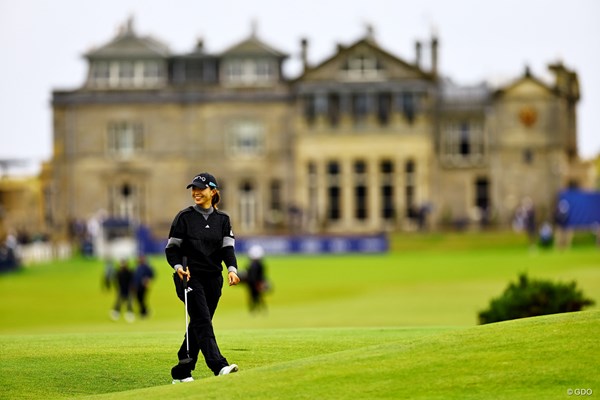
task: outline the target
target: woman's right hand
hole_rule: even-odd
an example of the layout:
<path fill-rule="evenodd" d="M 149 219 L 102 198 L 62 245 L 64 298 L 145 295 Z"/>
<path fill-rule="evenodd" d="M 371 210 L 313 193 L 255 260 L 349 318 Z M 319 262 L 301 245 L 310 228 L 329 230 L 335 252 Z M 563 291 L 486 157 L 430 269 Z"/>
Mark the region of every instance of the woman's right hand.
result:
<path fill-rule="evenodd" d="M 180 268 L 177 269 L 177 273 L 179 277 L 182 281 L 184 280 L 184 276 L 186 276 L 186 280 L 189 281 L 191 277 L 191 275 L 188 268 L 186 266 L 186 269 Z"/>

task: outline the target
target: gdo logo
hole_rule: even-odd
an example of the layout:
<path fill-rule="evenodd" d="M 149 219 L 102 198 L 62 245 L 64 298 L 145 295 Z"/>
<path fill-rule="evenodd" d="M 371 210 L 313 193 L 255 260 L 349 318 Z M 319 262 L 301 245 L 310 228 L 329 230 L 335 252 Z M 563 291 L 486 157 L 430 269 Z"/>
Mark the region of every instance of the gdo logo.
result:
<path fill-rule="evenodd" d="M 593 390 L 589 388 L 585 389 L 586 388 L 582 388 L 570 389 L 570 387 L 567 391 L 567 393 L 570 397 L 571 395 L 580 396 L 590 396 L 593 394 Z"/>

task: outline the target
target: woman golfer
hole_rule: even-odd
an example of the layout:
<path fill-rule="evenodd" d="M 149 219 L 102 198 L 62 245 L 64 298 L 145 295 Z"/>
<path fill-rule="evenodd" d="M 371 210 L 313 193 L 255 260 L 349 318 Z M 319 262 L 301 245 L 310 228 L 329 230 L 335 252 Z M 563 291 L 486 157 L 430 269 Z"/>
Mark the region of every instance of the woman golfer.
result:
<path fill-rule="evenodd" d="M 226 265 L 228 272 L 228 285 L 235 285 L 239 283 L 237 272 L 237 262 L 234 250 L 234 236 L 228 215 L 220 211 L 216 207 L 220 200 L 217 182 L 214 176 L 208 173 L 202 173 L 195 176 L 187 188 L 191 188 L 191 194 L 195 204 L 179 212 L 172 223 L 165 251 L 167 260 L 175 271 L 174 279 L 178 297 L 184 301 L 184 282 L 187 282 L 187 312 L 190 317 L 187 334 L 178 352 L 179 363 L 171 369 L 173 383 L 194 381 L 191 374 L 195 367 L 200 350 L 207 365 L 215 375 L 223 375 L 238 371 L 237 364 L 229 364 L 219 350 L 213 329 L 212 320 L 220 298 L 223 284 L 222 263 Z"/>

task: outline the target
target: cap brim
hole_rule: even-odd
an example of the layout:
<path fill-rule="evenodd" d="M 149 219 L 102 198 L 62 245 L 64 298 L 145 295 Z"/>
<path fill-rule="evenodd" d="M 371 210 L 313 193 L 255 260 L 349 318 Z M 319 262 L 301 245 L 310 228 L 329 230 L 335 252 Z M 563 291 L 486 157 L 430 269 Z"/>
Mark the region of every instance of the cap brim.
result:
<path fill-rule="evenodd" d="M 188 189 L 192 187 L 196 187 L 202 189 L 204 189 L 210 186 L 207 185 L 205 184 L 200 185 L 198 184 L 188 184 L 186 188 L 187 189 Z"/>

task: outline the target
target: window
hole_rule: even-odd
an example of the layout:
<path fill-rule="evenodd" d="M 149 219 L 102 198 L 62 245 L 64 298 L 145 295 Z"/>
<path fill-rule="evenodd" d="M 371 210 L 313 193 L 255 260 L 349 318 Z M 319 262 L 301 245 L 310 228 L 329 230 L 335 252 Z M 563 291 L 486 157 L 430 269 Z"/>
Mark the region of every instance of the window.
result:
<path fill-rule="evenodd" d="M 239 60 L 232 60 L 226 64 L 226 77 L 227 81 L 234 83 L 238 82 L 242 80 L 243 70 L 243 63 Z"/>
<path fill-rule="evenodd" d="M 159 63 L 156 61 L 145 61 L 143 65 L 143 82 L 147 85 L 154 85 L 160 82 L 161 72 Z"/>
<path fill-rule="evenodd" d="M 108 62 L 102 61 L 97 61 L 92 64 L 92 70 L 91 77 L 93 84 L 99 86 L 106 86 L 109 84 L 110 74 L 110 67 Z"/>
<path fill-rule="evenodd" d="M 361 160 L 354 162 L 355 200 L 355 215 L 356 219 L 361 220 L 367 219 L 367 209 L 368 191 L 366 183 L 367 181 L 367 176 L 366 163 Z"/>
<path fill-rule="evenodd" d="M 334 161 L 330 161 L 327 166 L 328 178 L 328 207 L 327 214 L 329 219 L 334 221 L 341 219 L 341 201 L 340 178 L 340 170 L 338 162 Z"/>
<path fill-rule="evenodd" d="M 310 125 L 314 124 L 316 116 L 316 105 L 315 96 L 311 94 L 308 94 L 304 96 L 304 113 L 306 121 L 309 125 Z"/>
<path fill-rule="evenodd" d="M 354 120 L 355 124 L 361 124 L 365 121 L 367 114 L 368 110 L 367 101 L 368 101 L 366 93 L 358 93 L 352 95 L 352 113 Z"/>
<path fill-rule="evenodd" d="M 307 211 L 309 220 L 312 223 L 316 223 L 319 217 L 320 211 L 318 197 L 319 186 L 318 177 L 318 169 L 316 163 L 310 160 L 307 165 L 307 172 L 308 180 L 307 184 L 309 207 Z M 298 226 L 299 222 L 293 225 Z M 293 213 L 292 216 L 296 215 L 296 213 Z"/>
<path fill-rule="evenodd" d="M 380 93 L 377 97 L 377 114 L 378 122 L 383 126 L 388 125 L 390 116 L 391 106 L 391 93 Z"/>
<path fill-rule="evenodd" d="M 119 86 L 133 86 L 134 84 L 135 71 L 134 67 L 134 63 L 129 61 L 119 63 Z"/>
<path fill-rule="evenodd" d="M 238 85 L 250 85 L 263 84 L 275 81 L 276 77 L 276 66 L 274 61 L 269 59 L 233 59 L 225 62 L 225 82 L 229 84 Z"/>
<path fill-rule="evenodd" d="M 533 163 L 534 159 L 534 155 L 532 150 L 530 149 L 525 149 L 523 152 L 523 162 L 528 165 L 534 164 Z"/>
<path fill-rule="evenodd" d="M 416 211 L 415 192 L 415 165 L 414 161 L 410 160 L 405 163 L 405 200 L 406 214 L 410 219 L 414 216 Z"/>
<path fill-rule="evenodd" d="M 256 80 L 260 82 L 268 82 L 273 80 L 275 75 L 274 71 L 274 67 L 273 63 L 268 60 L 257 60 L 256 65 Z"/>
<path fill-rule="evenodd" d="M 111 122 L 108 126 L 108 152 L 117 156 L 127 158 L 142 150 L 144 145 L 143 128 L 141 123 L 123 122 Z"/>
<path fill-rule="evenodd" d="M 469 125 L 466 123 L 461 123 L 459 129 L 459 154 L 464 157 L 469 156 L 471 152 L 470 148 L 471 138 L 470 139 Z"/>
<path fill-rule="evenodd" d="M 228 137 L 228 151 L 231 156 L 238 156 L 255 157 L 263 155 L 265 143 L 264 142 L 264 129 L 261 123 L 257 121 L 244 120 L 233 123 L 230 129 Z"/>
<path fill-rule="evenodd" d="M 415 95 L 410 92 L 404 92 L 402 95 L 402 111 L 406 119 L 409 123 L 413 123 L 415 119 L 416 115 L 416 106 Z"/>
<path fill-rule="evenodd" d="M 155 86 L 161 83 L 163 74 L 163 68 L 161 62 L 157 60 L 147 60 L 145 61 L 97 61 L 93 62 L 91 67 L 90 84 L 96 87 L 150 87 Z"/>
<path fill-rule="evenodd" d="M 141 188 L 128 182 L 122 182 L 110 185 L 108 192 L 109 197 L 108 201 L 109 207 L 109 214 L 115 218 L 128 221 L 139 221 L 143 207 L 143 200 L 144 196 L 141 196 Z"/>
<path fill-rule="evenodd" d="M 394 165 L 392 161 L 388 160 L 383 160 L 380 165 L 382 186 L 381 187 L 382 215 L 384 220 L 389 220 L 393 219 L 395 215 L 394 198 L 394 187 L 393 183 Z"/>
<path fill-rule="evenodd" d="M 282 211 L 283 207 L 282 194 L 282 186 L 280 180 L 272 180 L 270 183 L 270 209 L 276 211 Z"/>
<path fill-rule="evenodd" d="M 310 161 L 307 166 L 308 178 L 308 186 L 311 188 L 315 188 L 318 186 L 317 183 L 318 172 L 317 171 L 317 167 L 315 163 L 315 162 Z"/>
<path fill-rule="evenodd" d="M 359 80 L 378 79 L 382 77 L 383 69 L 379 61 L 376 57 L 369 55 L 357 55 L 349 58 L 342 67 L 343 75 L 346 79 L 353 80 Z"/>
<path fill-rule="evenodd" d="M 256 211 L 257 207 L 257 203 L 256 194 L 252 183 L 245 181 L 240 186 L 240 193 L 239 197 L 240 213 L 241 219 L 240 224 L 243 230 L 250 231 L 255 228 L 255 224 L 257 213 Z"/>
<path fill-rule="evenodd" d="M 447 164 L 451 164 L 459 166 L 465 166 L 478 165 L 484 161 L 485 146 L 484 131 L 481 123 L 473 121 L 464 120 L 462 121 L 449 121 L 443 124 L 441 142 L 441 158 Z"/>
<path fill-rule="evenodd" d="M 340 97 L 337 93 L 332 93 L 327 96 L 327 116 L 330 126 L 335 127 L 339 124 L 340 116 Z"/>
<path fill-rule="evenodd" d="M 488 179 L 484 178 L 477 178 L 475 184 L 475 203 L 476 207 L 482 211 L 488 210 L 490 204 L 489 191 L 489 184 Z"/>

